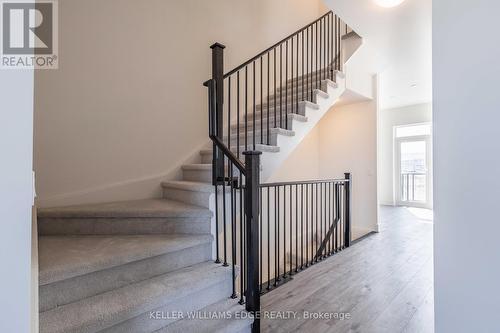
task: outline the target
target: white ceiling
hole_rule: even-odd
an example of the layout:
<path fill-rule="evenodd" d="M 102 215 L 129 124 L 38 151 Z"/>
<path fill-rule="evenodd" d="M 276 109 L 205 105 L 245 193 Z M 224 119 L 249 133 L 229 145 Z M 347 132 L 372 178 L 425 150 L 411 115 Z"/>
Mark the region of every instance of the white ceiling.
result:
<path fill-rule="evenodd" d="M 397 7 L 389 8 L 384 8 L 375 4 L 374 0 L 325 0 L 326 4 L 359 34 L 363 37 L 364 47 L 369 48 L 372 56 L 367 65 L 370 70 L 380 74 L 380 84 L 379 88 L 380 96 L 380 108 L 385 109 L 428 102 L 432 101 L 432 0 L 407 0 Z"/>

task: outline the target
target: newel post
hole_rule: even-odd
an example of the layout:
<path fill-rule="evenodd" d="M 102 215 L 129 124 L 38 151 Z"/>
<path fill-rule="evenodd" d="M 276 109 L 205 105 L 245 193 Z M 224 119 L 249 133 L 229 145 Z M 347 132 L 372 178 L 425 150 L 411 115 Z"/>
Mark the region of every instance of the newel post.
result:
<path fill-rule="evenodd" d="M 346 181 L 347 179 L 345 186 L 345 239 L 345 246 L 349 248 L 351 241 L 351 198 L 352 180 L 351 173 L 344 173 Z"/>
<path fill-rule="evenodd" d="M 260 158 L 261 152 L 257 151 L 247 151 L 243 153 L 245 157 L 245 205 L 246 227 L 246 251 L 248 259 L 246 277 L 247 284 L 246 295 L 246 310 L 254 314 L 255 318 L 252 328 L 252 333 L 260 332 L 260 299 L 259 276 L 259 195 L 260 173 Z"/>
<path fill-rule="evenodd" d="M 211 45 L 212 53 L 212 78 L 215 82 L 215 134 L 219 139 L 223 140 L 223 112 L 224 90 L 224 62 L 223 51 L 225 46 L 219 43 L 215 43 Z M 224 156 L 219 149 L 215 149 L 214 154 L 215 160 L 213 163 L 215 167 L 213 171 L 214 177 L 213 176 L 214 185 L 223 179 L 224 175 Z"/>

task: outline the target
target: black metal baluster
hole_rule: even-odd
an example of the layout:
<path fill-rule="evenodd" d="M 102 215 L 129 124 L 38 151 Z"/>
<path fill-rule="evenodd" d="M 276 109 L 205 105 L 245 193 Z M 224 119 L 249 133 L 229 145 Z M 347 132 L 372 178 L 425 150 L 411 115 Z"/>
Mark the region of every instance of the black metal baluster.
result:
<path fill-rule="evenodd" d="M 297 51 L 295 71 L 296 75 L 295 76 L 297 81 L 295 81 L 295 95 L 296 93 L 295 100 L 295 113 L 299 113 L 299 39 L 300 35 L 297 35 Z M 302 36 L 304 35 L 304 31 L 302 31 Z"/>
<path fill-rule="evenodd" d="M 345 173 L 345 211 L 345 231 L 346 247 L 349 247 L 351 242 L 351 208 L 350 201 L 351 203 L 350 196 L 351 188 L 352 184 L 351 183 L 352 179 L 350 173 Z"/>
<path fill-rule="evenodd" d="M 338 225 L 339 233 L 338 238 L 339 236 L 338 243 L 338 247 L 337 251 L 340 251 L 342 248 L 342 218 L 341 201 L 340 196 L 341 198 L 341 189 L 342 184 L 340 182 L 338 185 L 338 195 L 337 199 L 338 213 Z"/>
<path fill-rule="evenodd" d="M 289 268 L 290 266 L 289 272 L 290 277 L 292 274 L 293 253 L 292 247 L 293 233 L 293 212 L 292 208 L 293 208 L 292 194 L 293 190 L 293 186 L 291 184 L 290 187 L 290 230 L 289 235 L 290 233 L 289 240 L 289 246 L 290 252 L 289 261 L 290 259 Z"/>
<path fill-rule="evenodd" d="M 232 286 L 232 293 L 231 298 L 237 298 L 236 291 L 236 283 L 235 285 L 236 277 L 235 265 L 236 255 L 236 232 L 235 227 L 236 221 L 235 202 L 236 198 L 235 191 L 235 186 L 233 178 L 233 165 L 231 161 L 230 170 L 231 192 L 231 248 L 231 256 Z"/>
<path fill-rule="evenodd" d="M 332 222 L 334 225 L 334 231 L 332 237 L 332 254 L 335 254 L 336 244 L 336 236 L 335 238 L 336 232 L 336 216 L 335 199 L 336 201 L 335 192 L 335 181 L 332 185 L 332 211 L 333 209 L 332 216 Z"/>
<path fill-rule="evenodd" d="M 326 182 L 322 185 L 324 185 L 324 199 L 323 197 L 324 203 L 324 218 L 323 222 L 324 230 L 323 238 L 325 242 L 325 246 L 324 251 L 322 255 L 323 258 L 325 258 L 327 253 L 327 246 L 326 248 L 327 242 L 328 222 L 328 217 L 327 212 L 328 204 L 327 197 L 328 195 L 327 190 L 327 186 L 328 184 Z"/>
<path fill-rule="evenodd" d="M 328 215 L 330 207 L 329 206 L 329 181 L 328 181 L 324 183 L 324 227 L 325 232 L 323 242 L 324 245 L 323 250 L 323 258 L 326 258 L 328 255 L 329 243 L 329 239 L 330 233 L 329 235 L 330 228 L 329 219 L 329 215 Z"/>
<path fill-rule="evenodd" d="M 244 256 L 243 241 L 244 227 L 243 223 L 244 221 L 244 217 L 243 213 L 244 209 L 244 203 L 243 199 L 245 190 L 243 184 L 242 172 L 240 171 L 239 175 L 240 187 L 240 230 L 239 228 L 240 234 L 240 277 L 239 275 L 240 283 L 240 297 L 239 304 L 244 304 Z"/>
<path fill-rule="evenodd" d="M 319 80 L 320 76 L 319 71 L 320 70 L 319 65 L 320 53 L 319 46 L 320 40 L 318 40 L 320 24 L 316 24 L 316 58 L 315 56 L 316 62 L 316 88 L 318 88 L 319 84 Z"/>
<path fill-rule="evenodd" d="M 314 255 L 314 232 L 315 222 L 314 215 L 316 210 L 314 200 L 314 196 L 316 191 L 315 188 L 316 187 L 314 183 L 312 183 L 311 186 L 311 230 L 310 241 L 311 255 L 308 259 L 312 262 L 309 264 L 313 265 L 314 263 L 314 259 L 313 261 Z"/>
<path fill-rule="evenodd" d="M 274 64 L 273 68 L 274 74 L 273 79 L 274 77 L 274 97 L 273 95 L 274 103 L 274 128 L 278 127 L 277 126 L 277 105 L 276 97 L 277 93 L 276 86 L 276 78 L 277 80 L 276 71 L 276 49 L 275 47 L 273 51 L 274 57 Z"/>
<path fill-rule="evenodd" d="M 304 80 L 305 75 L 304 66 L 305 62 L 304 61 L 304 31 L 302 31 L 301 46 L 302 50 L 301 54 L 302 72 L 301 70 L 302 78 L 302 101 L 304 101 L 305 100 L 304 95 L 305 91 Z M 299 112 L 298 105 L 298 101 L 297 104 L 297 113 Z M 306 63 L 306 67 L 307 69 L 307 65 Z"/>
<path fill-rule="evenodd" d="M 299 234 L 298 229 L 299 221 L 298 214 L 299 210 L 298 197 L 298 190 L 299 192 L 298 183 L 295 188 L 296 200 L 295 199 L 296 203 L 295 205 L 296 209 L 295 229 L 295 272 L 298 272 L 298 240 Z"/>
<path fill-rule="evenodd" d="M 280 258 L 280 186 L 278 186 L 277 189 L 277 202 L 276 206 L 277 214 L 277 221 L 276 240 L 277 238 L 276 245 L 276 250 L 277 248 L 276 257 L 277 270 L 276 273 L 276 282 L 277 282 L 281 281 L 280 274 L 280 262 L 279 264 Z"/>
<path fill-rule="evenodd" d="M 261 56 L 260 59 L 261 60 L 260 63 L 260 128 L 261 138 L 260 143 L 263 144 L 264 144 L 263 133 L 263 56 Z"/>
<path fill-rule="evenodd" d="M 252 93 L 253 99 L 253 114 L 252 116 L 253 120 L 253 124 L 252 128 L 253 132 L 253 149 L 255 152 L 256 146 L 256 128 L 255 124 L 256 118 L 256 82 L 255 69 L 256 63 L 257 62 L 253 61 L 253 67 L 252 65 L 253 71 L 253 95 Z"/>
<path fill-rule="evenodd" d="M 231 76 L 229 76 L 228 79 L 228 105 L 227 103 L 228 109 L 228 122 L 227 126 L 228 136 L 228 149 L 231 150 Z M 230 160 L 227 161 L 230 162 Z"/>
<path fill-rule="evenodd" d="M 319 195 L 320 193 L 319 200 L 320 200 L 319 205 L 319 238 L 320 242 L 316 242 L 318 246 L 320 245 L 323 239 L 323 183 L 319 183 Z M 321 253 L 319 253 L 319 246 L 316 252 L 318 255 L 316 259 L 317 261 L 321 259 Z"/>
<path fill-rule="evenodd" d="M 223 251 L 224 261 L 223 266 L 228 266 L 227 259 L 227 238 L 226 207 L 226 197 L 225 170 L 224 168 L 224 173 L 222 175 L 222 186 L 223 194 L 222 192 L 223 204 L 222 202 L 223 210 L 223 243 L 224 241 L 223 247 Z M 225 155 L 222 155 L 222 156 L 223 165 L 225 169 Z"/>
<path fill-rule="evenodd" d="M 342 54 L 342 48 L 343 50 L 342 43 L 342 33 L 341 31 L 339 40 L 340 46 L 340 54 Z M 343 71 L 343 63 L 342 58 L 340 63 L 341 71 Z M 340 30 L 342 30 L 342 24 L 340 27 Z M 342 20 L 341 23 L 343 23 Z"/>
<path fill-rule="evenodd" d="M 343 71 L 343 67 L 342 50 L 342 22 L 340 18 L 339 19 L 339 65 L 340 71 Z"/>
<path fill-rule="evenodd" d="M 326 183 L 323 182 L 321 187 L 322 193 L 322 205 L 323 210 L 322 215 L 322 231 L 321 242 L 324 242 L 326 239 Z M 320 259 L 324 259 L 324 250 L 323 250 L 320 255 Z"/>
<path fill-rule="evenodd" d="M 263 262 L 262 258 L 263 256 L 263 219 L 262 202 L 263 188 L 259 186 L 259 231 L 260 229 L 259 236 L 259 263 L 260 268 L 259 273 L 259 292 L 262 293 L 263 277 Z"/>
<path fill-rule="evenodd" d="M 320 195 L 319 199 L 320 201 L 319 210 L 320 208 L 319 217 L 319 243 L 317 240 L 317 245 L 320 246 L 323 240 L 323 191 L 323 182 L 319 183 L 319 189 Z M 319 247 L 317 252 L 318 256 L 317 260 L 321 260 L 322 259 L 322 255 L 320 252 L 320 247 Z"/>
<path fill-rule="evenodd" d="M 323 24 L 323 20 L 320 20 L 319 23 L 319 74 L 319 85 L 318 89 L 322 88 L 321 87 L 321 81 L 323 78 L 323 52 L 324 48 L 323 39 L 324 29 Z"/>
<path fill-rule="evenodd" d="M 317 237 L 317 230 L 318 214 L 317 216 L 318 209 L 317 204 L 318 206 L 318 187 L 317 183 L 314 183 L 313 186 L 313 209 L 313 224 L 312 228 L 313 230 L 311 244 L 311 260 L 313 265 L 315 262 L 315 258 Z"/>
<path fill-rule="evenodd" d="M 238 160 L 240 156 L 240 73 L 238 70 L 237 75 L 237 139 L 236 147 L 237 155 Z"/>
<path fill-rule="evenodd" d="M 310 29 L 308 28 L 306 31 L 306 70 L 307 74 L 306 79 L 306 84 L 305 88 L 307 89 L 306 92 L 306 99 L 309 99 L 309 75 L 310 77 L 309 70 L 309 54 L 310 50 L 309 46 L 310 38 L 309 39 L 310 32 L 309 34 Z M 311 56 L 311 60 L 312 62 L 312 58 Z"/>
<path fill-rule="evenodd" d="M 341 227 L 341 223 L 340 208 L 339 195 L 339 191 L 340 187 L 338 183 L 336 185 L 336 201 L 337 219 L 337 236 L 336 234 L 337 239 L 336 241 L 337 245 L 336 252 L 338 252 L 340 247 L 340 244 L 339 231 Z"/>
<path fill-rule="evenodd" d="M 304 227 L 304 184 L 301 184 L 301 264 L 300 269 L 302 270 L 304 266 L 304 232 L 305 234 Z M 307 208 L 307 204 L 306 202 L 306 206 Z"/>
<path fill-rule="evenodd" d="M 331 200 L 332 198 L 331 193 L 332 195 L 331 188 L 331 182 L 329 182 L 328 185 L 328 230 L 331 230 L 332 226 L 332 204 Z M 331 232 L 328 239 L 328 256 L 332 255 L 331 254 L 331 243 L 332 237 Z"/>
<path fill-rule="evenodd" d="M 334 254 L 335 252 L 335 232 L 336 228 L 335 219 L 335 199 L 334 182 L 332 182 L 331 187 L 331 203 L 332 207 L 331 210 L 332 225 L 333 231 L 331 236 L 331 240 L 330 255 Z"/>
<path fill-rule="evenodd" d="M 283 128 L 283 122 L 282 124 L 283 117 L 282 113 L 283 109 L 282 100 L 282 94 L 283 90 L 282 83 L 283 83 L 282 78 L 282 65 L 283 61 L 282 52 L 282 44 L 280 44 L 280 67 L 279 73 L 280 75 L 280 81 L 279 85 L 280 89 L 280 95 L 279 99 L 280 105 L 280 113 L 279 111 L 280 117 L 280 128 Z"/>
<path fill-rule="evenodd" d="M 277 196 L 278 196 L 277 192 L 277 188 L 278 187 L 274 186 L 274 203 L 275 201 L 274 208 L 274 262 L 274 286 L 277 286 L 278 267 L 276 266 L 278 265 L 277 254 L 278 253 L 277 246 L 278 243 L 276 235 L 278 234 L 277 229 L 278 231 L 278 224 L 277 226 L 278 216 L 277 214 L 278 210 L 278 205 Z"/>
<path fill-rule="evenodd" d="M 283 256 L 284 254 L 283 263 L 283 278 L 286 279 L 286 242 L 286 211 L 287 213 L 286 206 L 286 193 L 287 185 L 284 185 L 283 188 L 283 233 L 284 237 L 283 242 Z"/>
<path fill-rule="evenodd" d="M 323 46 L 322 42 L 323 38 L 323 20 L 321 20 L 318 22 L 320 31 L 319 32 L 319 45 L 318 47 L 319 53 L 318 57 L 319 61 L 319 70 L 318 77 L 319 75 L 318 83 L 319 81 L 318 88 L 319 90 L 320 86 L 320 82 L 322 78 L 322 52 Z"/>
<path fill-rule="evenodd" d="M 306 184 L 306 236 L 305 240 L 306 252 L 306 265 L 304 266 L 308 267 L 309 265 L 309 244 L 308 246 L 309 238 L 309 227 L 311 220 L 310 222 L 309 215 L 309 184 Z M 311 195 L 312 193 L 312 188 L 311 190 Z M 311 207 L 311 211 L 312 213 L 312 209 Z"/>
<path fill-rule="evenodd" d="M 271 111 L 269 110 L 270 106 L 270 52 L 268 52 L 267 55 L 267 145 L 271 144 L 270 143 L 270 117 L 269 113 Z"/>
<path fill-rule="evenodd" d="M 288 39 L 285 44 L 285 87 L 284 85 L 285 93 L 285 128 L 288 129 Z"/>
<path fill-rule="evenodd" d="M 267 233 L 267 240 L 268 238 L 267 247 L 267 252 L 268 256 L 267 261 L 268 277 L 267 286 L 267 290 L 270 290 L 271 286 L 270 284 L 271 282 L 271 274 L 270 276 L 271 271 L 270 267 L 271 259 L 270 251 L 271 251 L 270 241 L 271 233 L 271 229 L 270 208 L 270 187 L 267 187 L 267 226 L 268 224 Z"/>
<path fill-rule="evenodd" d="M 310 93 L 309 101 L 313 101 L 313 92 L 315 79 L 314 74 L 314 68 L 315 56 L 314 52 L 315 42 L 314 35 L 315 37 L 314 30 L 314 25 L 312 25 L 311 28 L 311 48 L 310 53 L 311 51 L 311 55 L 310 82 L 310 86 L 308 89 Z"/>
<path fill-rule="evenodd" d="M 315 244 L 314 240 L 315 236 L 317 239 L 317 184 L 312 184 L 312 190 L 311 197 L 312 195 L 311 214 L 312 227 L 311 230 L 312 230 L 311 235 L 311 264 L 314 264 Z"/>
<path fill-rule="evenodd" d="M 326 79 L 326 73 L 327 55 L 327 49 L 328 51 L 327 44 L 327 22 L 325 17 L 323 20 L 323 72 L 323 79 Z"/>
<path fill-rule="evenodd" d="M 331 54 L 330 53 L 330 37 L 331 33 L 330 26 L 330 15 L 328 15 L 326 21 L 326 27 L 327 31 L 326 40 L 327 42 L 326 49 L 327 54 L 326 59 L 325 76 L 328 80 L 329 79 L 329 75 L 330 59 Z"/>
<path fill-rule="evenodd" d="M 337 220 L 336 201 L 336 182 L 335 182 L 332 189 L 333 191 L 333 207 L 334 211 L 333 216 L 333 222 L 335 225 L 334 235 L 333 243 L 334 241 L 333 251 L 334 255 L 336 253 L 337 243 L 337 236 L 336 238 L 337 232 Z"/>
<path fill-rule="evenodd" d="M 294 91 L 294 86 L 296 85 L 294 73 L 294 37 L 292 37 L 291 40 L 291 109 L 291 113 L 294 113 Z M 298 38 L 297 40 L 297 45 L 298 43 Z M 296 91 L 295 91 L 296 94 L 298 92 Z M 289 129 L 289 127 L 286 128 Z"/>
<path fill-rule="evenodd" d="M 245 66 L 245 85 L 244 83 L 245 89 L 245 151 L 249 150 L 248 149 L 248 66 Z"/>
<path fill-rule="evenodd" d="M 339 56 L 340 58 L 339 51 L 339 46 L 338 48 L 339 42 L 338 23 L 338 17 L 339 16 L 335 15 L 335 51 L 336 57 L 335 66 L 335 70 L 339 70 Z"/>
<path fill-rule="evenodd" d="M 331 14 L 328 15 L 327 26 L 328 31 L 327 40 L 327 49 L 328 47 L 327 56 L 327 78 L 331 80 L 331 65 L 332 61 L 331 42 L 332 31 L 331 26 Z"/>
<path fill-rule="evenodd" d="M 331 21 L 331 28 L 330 26 L 331 32 L 331 46 L 330 44 L 331 50 L 331 70 L 330 68 L 331 75 L 331 79 L 334 80 L 334 74 L 336 58 L 337 53 L 336 50 L 336 41 L 335 43 L 336 37 L 336 15 L 332 14 Z"/>
<path fill-rule="evenodd" d="M 344 246 L 344 220 L 342 200 L 342 194 L 344 185 L 343 182 L 339 188 L 339 204 L 340 224 L 340 231 L 339 235 L 340 239 L 340 250 L 342 250 Z"/>
<path fill-rule="evenodd" d="M 215 263 L 220 263 L 219 248 L 219 241 L 220 243 L 219 236 L 219 218 L 218 191 L 218 186 L 219 185 L 215 184 L 215 217 L 216 237 L 216 258 Z M 212 155 L 215 155 L 215 151 L 214 149 L 214 154 Z"/>

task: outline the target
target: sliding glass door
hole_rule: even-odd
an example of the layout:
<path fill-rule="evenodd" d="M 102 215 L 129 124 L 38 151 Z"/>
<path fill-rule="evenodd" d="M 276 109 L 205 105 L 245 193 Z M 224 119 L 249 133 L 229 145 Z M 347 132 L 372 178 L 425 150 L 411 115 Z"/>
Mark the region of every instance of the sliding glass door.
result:
<path fill-rule="evenodd" d="M 431 194 L 431 176 L 430 172 L 431 168 L 431 142 L 430 135 L 419 135 L 415 136 L 405 136 L 395 138 L 396 158 L 395 172 L 396 193 L 397 205 L 431 208 L 432 204 Z"/>

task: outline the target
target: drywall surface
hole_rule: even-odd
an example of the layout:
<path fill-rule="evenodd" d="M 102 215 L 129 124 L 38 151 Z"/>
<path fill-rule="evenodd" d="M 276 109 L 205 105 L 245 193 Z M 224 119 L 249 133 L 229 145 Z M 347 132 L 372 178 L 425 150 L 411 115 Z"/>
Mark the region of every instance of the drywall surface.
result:
<path fill-rule="evenodd" d="M 0 332 L 14 332 L 25 333 L 30 332 L 31 302 L 31 260 L 32 256 L 31 247 L 33 191 L 32 159 L 33 149 L 33 70 L 12 69 L 13 70 L 0 70 L 0 150 L 2 154 L 2 159 L 0 165 L 0 211 L 2 231 L 0 235 L 0 262 L 2 266 L 0 273 Z"/>
<path fill-rule="evenodd" d="M 320 157 L 320 133 L 319 129 L 321 121 L 318 125 L 313 128 L 288 157 L 285 161 L 272 175 L 267 182 L 283 182 L 288 181 L 311 180 L 319 179 L 320 177 L 319 169 Z"/>
<path fill-rule="evenodd" d="M 394 153 L 395 149 L 394 144 L 394 127 L 397 126 L 421 123 L 430 123 L 432 120 L 432 104 L 426 103 L 398 108 L 382 110 L 379 111 L 378 127 L 378 159 L 379 181 L 379 200 L 381 204 L 388 205 L 395 205 L 394 186 Z"/>
<path fill-rule="evenodd" d="M 351 172 L 353 181 L 352 186 L 352 221 L 353 229 L 360 231 L 378 231 L 377 178 L 377 157 L 376 153 L 377 127 L 377 106 L 376 99 L 371 101 L 341 106 L 333 109 L 325 115 L 320 124 L 320 178 L 336 178 L 343 177 L 344 172 Z"/>
<path fill-rule="evenodd" d="M 315 128 L 309 133 L 278 170 L 274 173 L 269 182 L 315 179 L 321 179 L 344 178 L 344 172 L 351 172 L 353 177 L 352 198 L 352 218 L 353 234 L 359 235 L 372 231 L 378 231 L 377 176 L 377 98 L 370 101 L 332 107 L 323 117 Z M 377 83 L 375 77 L 371 77 L 369 84 L 372 90 L 370 94 L 377 97 Z M 358 76 L 359 80 L 365 76 Z"/>
<path fill-rule="evenodd" d="M 85 1 L 70 0 L 59 3 L 59 70 L 36 72 L 35 101 L 35 166 L 37 173 L 37 189 L 40 205 L 47 206 L 152 197 L 160 194 L 160 180 L 179 177 L 179 167 L 184 162 L 196 162 L 199 149 L 208 142 L 207 91 L 201 84 L 211 76 L 211 51 L 208 47 L 215 42 L 225 44 L 225 67 L 227 71 L 320 16 L 324 10 L 319 0 L 195 1 L 133 1 L 129 0 Z"/>
<path fill-rule="evenodd" d="M 500 257 L 498 201 L 500 197 L 500 178 L 496 174 L 500 168 L 500 142 L 498 138 L 500 118 L 500 100 L 498 96 L 498 80 L 500 73 L 500 43 L 492 42 L 490 33 L 499 31 L 500 25 L 497 14 L 500 10 L 500 2 L 482 0 L 433 0 L 433 107 L 434 151 L 434 192 L 435 332 L 500 332 L 498 313 L 500 306 Z"/>

